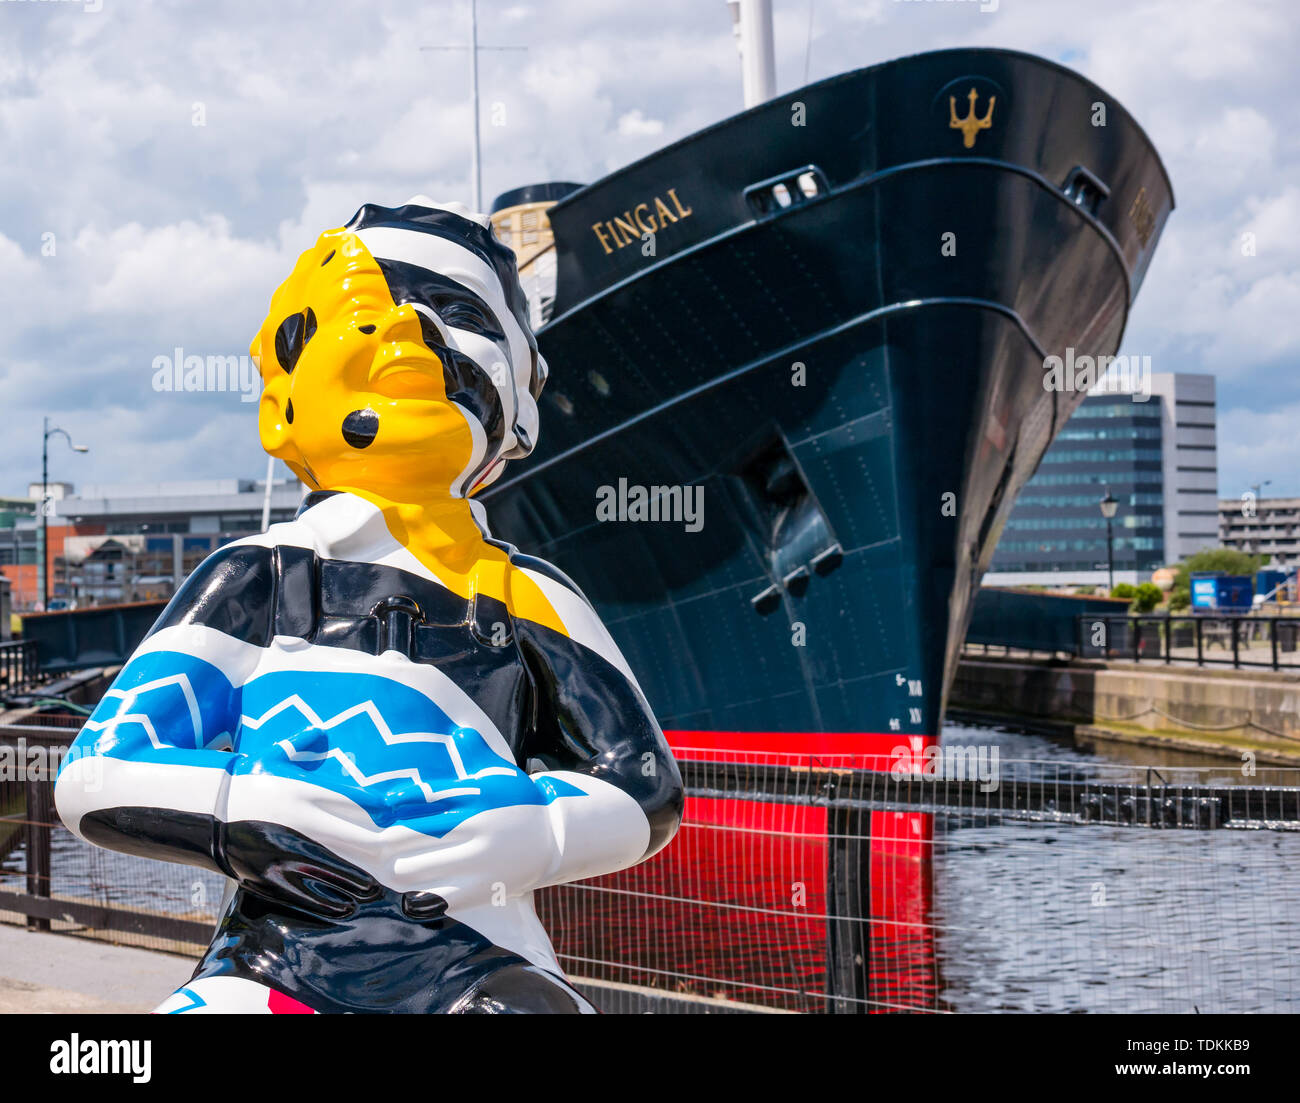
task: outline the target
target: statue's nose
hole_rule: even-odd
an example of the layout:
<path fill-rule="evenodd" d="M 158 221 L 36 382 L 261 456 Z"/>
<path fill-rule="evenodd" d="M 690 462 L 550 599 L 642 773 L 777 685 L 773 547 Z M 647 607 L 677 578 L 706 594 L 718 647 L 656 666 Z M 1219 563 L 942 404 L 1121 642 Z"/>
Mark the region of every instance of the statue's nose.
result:
<path fill-rule="evenodd" d="M 416 309 L 412 304 L 403 304 L 388 312 L 381 322 L 380 329 L 381 340 L 387 342 L 404 342 L 427 343 L 431 327 L 434 334 L 441 335 L 432 313 Z"/>

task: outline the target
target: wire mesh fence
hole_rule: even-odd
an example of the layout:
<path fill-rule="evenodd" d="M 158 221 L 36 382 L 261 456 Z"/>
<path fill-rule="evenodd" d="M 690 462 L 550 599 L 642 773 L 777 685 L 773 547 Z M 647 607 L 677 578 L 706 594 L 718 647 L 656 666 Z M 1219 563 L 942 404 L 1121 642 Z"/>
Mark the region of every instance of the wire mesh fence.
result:
<path fill-rule="evenodd" d="M 68 748 L 85 718 L 71 715 L 40 715 L 40 723 L 0 728 L 0 921 L 23 923 L 32 929 L 91 934 L 125 944 L 172 952 L 190 953 L 207 944 L 214 926 L 225 886 L 224 878 L 201 870 L 109 851 L 83 843 L 61 824 L 54 809 L 53 780 Z"/>
<path fill-rule="evenodd" d="M 566 972 L 606 1010 L 844 1013 L 911 1011 L 1275 1012 L 1300 1010 L 1300 770 L 1268 769 L 1248 777 L 1228 768 L 1161 770 L 1031 759 L 999 760 L 996 746 L 941 748 L 932 760 L 697 752 L 681 764 L 688 789 L 685 822 L 669 849 L 631 870 L 537 893 L 537 908 Z M 225 882 L 216 874 L 89 847 L 65 831 L 28 782 L 0 820 L 0 919 L 196 955 L 217 922 Z"/>
<path fill-rule="evenodd" d="M 56 821 L 45 820 L 27 826 L 50 835 L 49 875 L 29 876 L 32 850 L 24 840 L 0 860 L 0 921 L 25 924 L 31 928 L 105 938 L 119 944 L 194 956 L 207 945 L 217 920 L 225 886 L 224 878 L 206 871 L 106 850 L 85 844 Z"/>
<path fill-rule="evenodd" d="M 805 1012 L 970 1011 L 1268 1011 L 1300 1008 L 1300 832 L 1297 771 L 1277 769 L 1248 778 L 1215 769 L 1154 771 L 1033 761 L 1001 761 L 982 775 L 977 758 L 940 760 L 931 775 L 888 772 L 898 764 L 816 759 L 801 766 L 755 754 L 743 762 L 683 764 L 693 795 L 674 847 L 639 868 L 545 893 L 540 909 L 567 970 L 602 982 L 650 988 L 675 999 L 727 1000 L 761 1009 Z"/>

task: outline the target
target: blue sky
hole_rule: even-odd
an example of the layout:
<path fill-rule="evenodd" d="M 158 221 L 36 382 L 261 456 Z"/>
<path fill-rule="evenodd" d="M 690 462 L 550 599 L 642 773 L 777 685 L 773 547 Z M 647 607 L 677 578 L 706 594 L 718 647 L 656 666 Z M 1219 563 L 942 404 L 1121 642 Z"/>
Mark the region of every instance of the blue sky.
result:
<path fill-rule="evenodd" d="M 84 457 L 55 446 L 51 477 L 77 483 L 261 475 L 253 405 L 232 394 L 160 394 L 152 388 L 154 358 L 174 354 L 241 355 L 260 320 L 271 291 L 321 230 L 344 222 L 362 202 L 396 202 L 418 192 L 445 199 L 467 198 L 467 67 L 463 53 L 419 51 L 419 46 L 463 43 L 468 21 L 466 2 L 269 0 L 0 0 L 0 287 L 6 324 L 0 337 L 0 493 L 18 493 L 39 476 L 40 418 L 47 412 L 93 450 Z M 1250 483 L 1271 478 L 1269 493 L 1300 494 L 1300 107 L 1295 69 L 1300 52 L 1300 2 L 1203 0 L 814 0 L 798 0 L 775 0 L 779 89 L 908 53 L 956 45 L 1006 46 L 1061 60 L 1096 81 L 1134 113 L 1166 160 L 1178 202 L 1131 319 L 1122 352 L 1151 356 L 1153 371 L 1209 371 L 1219 378 L 1220 494 L 1235 497 Z M 542 179 L 590 180 L 741 108 L 738 59 L 724 0 L 559 0 L 530 4 L 480 0 L 480 40 L 529 50 L 483 54 L 484 196 Z M 1254 233 L 1255 256 L 1242 255 L 1244 233 Z"/>

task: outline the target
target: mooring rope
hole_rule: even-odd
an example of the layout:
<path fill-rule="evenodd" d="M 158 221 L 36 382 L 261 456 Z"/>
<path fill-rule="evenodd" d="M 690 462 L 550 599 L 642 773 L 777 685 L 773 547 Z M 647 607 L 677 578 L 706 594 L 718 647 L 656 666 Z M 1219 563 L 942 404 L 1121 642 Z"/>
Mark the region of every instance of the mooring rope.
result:
<path fill-rule="evenodd" d="M 1127 717 L 1110 716 L 1100 713 L 1096 714 L 1097 718 L 1108 722 L 1126 723 L 1153 714 L 1190 729 L 1209 732 L 1223 732 L 1251 728 L 1288 741 L 1300 742 L 1300 736 L 1276 730 L 1256 722 L 1252 710 L 1247 710 L 1245 721 L 1218 726 L 1203 725 L 1175 716 L 1150 704 L 1146 709 Z"/>

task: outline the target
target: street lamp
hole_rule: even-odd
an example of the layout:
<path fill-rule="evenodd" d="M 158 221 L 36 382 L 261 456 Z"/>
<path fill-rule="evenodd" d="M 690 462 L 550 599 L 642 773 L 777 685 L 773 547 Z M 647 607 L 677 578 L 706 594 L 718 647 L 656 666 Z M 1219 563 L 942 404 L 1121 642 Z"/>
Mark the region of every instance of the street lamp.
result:
<path fill-rule="evenodd" d="M 1100 500 L 1099 507 L 1107 525 L 1108 567 L 1109 584 L 1108 593 L 1113 593 L 1114 588 L 1113 569 L 1113 535 L 1112 522 L 1117 512 L 1119 502 L 1111 493 L 1108 485 L 1105 496 Z"/>
<path fill-rule="evenodd" d="M 51 436 L 61 433 L 73 452 L 84 453 L 89 451 L 88 446 L 74 443 L 65 429 L 49 426 L 49 416 L 45 416 L 44 423 L 42 472 L 42 499 L 41 564 L 43 608 L 48 611 L 50 596 L 50 558 L 48 550 L 48 516 L 51 499 L 48 487 L 48 442 Z"/>

